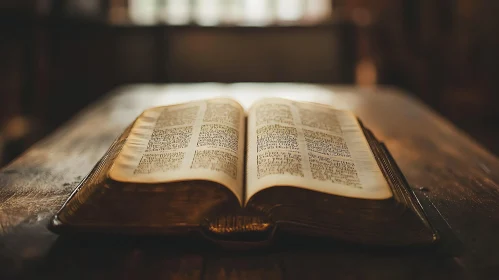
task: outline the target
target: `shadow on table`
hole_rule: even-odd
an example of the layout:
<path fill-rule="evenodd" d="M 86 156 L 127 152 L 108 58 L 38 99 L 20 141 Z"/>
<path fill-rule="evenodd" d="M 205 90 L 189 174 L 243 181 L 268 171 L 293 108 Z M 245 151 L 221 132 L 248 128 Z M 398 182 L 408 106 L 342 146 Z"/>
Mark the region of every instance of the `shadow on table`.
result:
<path fill-rule="evenodd" d="M 321 278 L 334 279 L 340 278 L 357 279 L 460 279 L 466 277 L 466 273 L 454 257 L 437 247 L 419 248 L 387 248 L 359 246 L 317 240 L 306 242 L 301 239 L 287 239 L 267 249 L 236 251 L 221 250 L 214 245 L 194 240 L 184 240 L 160 238 L 94 237 L 60 237 L 53 246 L 41 271 L 44 277 L 51 279 L 143 279 L 155 278 L 168 279 L 217 279 L 221 278 L 240 279 L 317 279 Z"/>

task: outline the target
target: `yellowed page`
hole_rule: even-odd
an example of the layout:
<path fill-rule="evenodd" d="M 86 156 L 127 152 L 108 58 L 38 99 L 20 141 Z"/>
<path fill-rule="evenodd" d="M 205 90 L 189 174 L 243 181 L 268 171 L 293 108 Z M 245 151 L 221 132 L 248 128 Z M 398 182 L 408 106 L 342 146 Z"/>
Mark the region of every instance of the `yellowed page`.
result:
<path fill-rule="evenodd" d="M 226 186 L 237 196 L 241 203 L 243 198 L 243 179 L 245 128 L 245 117 L 243 108 L 236 102 L 230 99 L 219 98 L 210 100 L 192 102 L 184 104 L 152 108 L 145 111 L 134 124 L 122 150 L 110 170 L 109 176 L 116 181 L 142 183 L 156 183 L 186 180 L 208 180 L 217 182 Z"/>
<path fill-rule="evenodd" d="M 331 194 L 357 198 L 372 199 L 385 199 L 391 197 L 392 193 L 377 163 L 366 139 L 356 118 L 351 112 L 338 110 L 320 104 L 297 102 L 283 99 L 271 98 L 256 102 L 250 109 L 248 114 L 247 157 L 247 177 L 246 202 L 254 194 L 263 189 L 274 186 L 294 186 Z"/>

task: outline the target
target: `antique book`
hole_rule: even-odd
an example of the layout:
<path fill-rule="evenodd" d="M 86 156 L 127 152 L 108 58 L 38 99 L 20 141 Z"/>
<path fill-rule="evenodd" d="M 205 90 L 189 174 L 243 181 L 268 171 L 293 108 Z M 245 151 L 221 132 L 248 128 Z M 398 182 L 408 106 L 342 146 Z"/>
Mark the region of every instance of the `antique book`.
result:
<path fill-rule="evenodd" d="M 264 243 L 283 234 L 310 237 L 325 237 L 357 243 L 394 246 L 428 244 L 438 239 L 417 199 L 388 151 L 358 119 L 353 113 L 321 104 L 300 102 L 277 98 L 269 98 L 257 101 L 247 112 L 236 102 L 226 97 L 152 108 L 143 112 L 112 145 L 95 167 L 79 185 L 51 221 L 49 228 L 56 233 L 110 233 L 140 235 L 194 235 L 224 243 Z"/>

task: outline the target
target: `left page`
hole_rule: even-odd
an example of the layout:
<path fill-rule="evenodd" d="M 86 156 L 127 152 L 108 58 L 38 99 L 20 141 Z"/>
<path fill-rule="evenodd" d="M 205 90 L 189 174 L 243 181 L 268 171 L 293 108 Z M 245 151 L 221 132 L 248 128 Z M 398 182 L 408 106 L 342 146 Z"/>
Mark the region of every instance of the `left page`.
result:
<path fill-rule="evenodd" d="M 245 125 L 245 117 L 243 108 L 236 102 L 230 99 L 220 98 L 211 100 L 197 101 L 184 104 L 152 108 L 144 111 L 134 124 L 121 152 L 116 159 L 109 173 L 109 177 L 117 181 L 139 183 L 163 183 L 187 180 L 207 180 L 216 182 L 226 186 L 236 195 L 241 203 L 243 198 L 243 180 Z"/>

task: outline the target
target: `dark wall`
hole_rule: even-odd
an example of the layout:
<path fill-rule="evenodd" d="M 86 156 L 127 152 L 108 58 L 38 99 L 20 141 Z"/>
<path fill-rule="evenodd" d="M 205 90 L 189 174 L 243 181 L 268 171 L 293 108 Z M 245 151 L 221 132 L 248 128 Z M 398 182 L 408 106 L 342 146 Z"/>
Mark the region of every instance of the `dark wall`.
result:
<path fill-rule="evenodd" d="M 406 89 L 455 123 L 495 153 L 499 155 L 499 111 L 496 107 L 499 102 L 499 36 L 494 36 L 499 26 L 499 4 L 493 1 L 447 0 L 438 1 L 394 0 L 369 1 L 365 0 L 333 1 L 336 5 L 330 21 L 317 24 L 282 26 L 252 27 L 218 26 L 214 27 L 153 25 L 109 24 L 106 11 L 108 1 L 101 1 L 101 12 L 90 15 L 74 13 L 64 15 L 64 1 L 46 1 L 54 4 L 50 12 L 40 13 L 36 0 L 11 2 L 7 1 L 0 4 L 0 136 L 0 154 L 8 154 L 5 158 L 10 158 L 68 119 L 82 108 L 118 85 L 126 83 L 209 82 L 283 82 L 354 83 L 359 76 L 357 65 L 363 61 L 369 61 L 376 78 L 374 82 L 393 85 Z"/>

